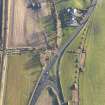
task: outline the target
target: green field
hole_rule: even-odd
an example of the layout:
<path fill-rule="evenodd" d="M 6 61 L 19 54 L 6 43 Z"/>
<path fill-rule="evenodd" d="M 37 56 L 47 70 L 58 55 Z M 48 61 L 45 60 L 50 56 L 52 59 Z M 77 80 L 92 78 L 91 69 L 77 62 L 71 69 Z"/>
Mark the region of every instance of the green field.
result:
<path fill-rule="evenodd" d="M 45 88 L 42 92 L 40 96 L 37 101 L 36 105 L 52 105 L 52 98 L 49 94 L 48 89 Z"/>
<path fill-rule="evenodd" d="M 48 35 L 56 31 L 56 26 L 55 28 L 56 25 L 54 19 L 55 18 L 50 15 L 52 14 L 49 14 L 49 15 L 41 18 L 41 22 L 43 23 L 44 29 L 45 27 L 47 34 L 48 32 Z"/>
<path fill-rule="evenodd" d="M 71 91 L 70 88 L 75 80 L 75 76 L 76 76 L 78 75 L 74 72 L 77 71 L 76 64 L 75 62 L 77 57 L 76 56 L 76 55 L 72 53 L 68 53 L 67 51 L 74 50 L 76 50 L 80 44 L 81 40 L 82 35 L 83 37 L 82 31 L 81 33 L 70 46 L 69 45 L 65 52 L 60 62 L 60 73 L 61 83 L 63 91 L 64 96 L 66 101 L 68 101 L 69 100 L 71 95 Z"/>
<path fill-rule="evenodd" d="M 71 7 L 74 8 L 82 8 L 80 9 L 85 8 L 89 5 L 89 1 L 91 0 L 57 0 L 56 2 L 56 6 L 59 14 L 59 11 L 65 8 Z M 61 46 L 64 45 L 64 44 L 67 40 L 73 33 L 74 32 L 75 32 L 76 27 L 66 27 L 62 29 L 63 34 L 62 37 L 62 41 Z"/>
<path fill-rule="evenodd" d="M 96 9 L 93 15 L 91 20 L 92 26 L 90 27 L 90 31 L 88 35 L 87 44 L 87 53 L 86 66 L 86 70 L 82 75 L 81 73 L 80 82 L 80 105 L 105 105 L 105 73 L 105 28 L 104 30 L 105 22 L 105 14 L 104 9 L 105 11 L 105 2 L 104 0 L 100 0 L 102 1 L 99 1 Z"/>
<path fill-rule="evenodd" d="M 85 5 L 88 5 L 90 0 L 56 0 L 56 6 L 58 11 L 59 11 L 64 8 L 70 7 L 77 8 L 83 8 L 87 6 Z"/>
<path fill-rule="evenodd" d="M 7 73 L 7 83 L 6 90 L 5 101 L 4 99 L 5 103 L 4 105 L 27 105 L 28 100 L 33 88 L 33 87 L 35 84 L 40 74 L 41 70 L 41 66 L 39 61 L 39 57 L 34 54 L 28 53 L 30 54 L 18 55 L 8 56 L 8 60 Z"/>
<path fill-rule="evenodd" d="M 75 73 L 77 70 L 75 61 L 76 59 L 76 55 L 72 53 L 67 53 L 67 51 L 74 50 L 75 50 L 79 47 L 81 40 L 82 35 L 83 37 L 83 33 L 82 30 L 79 36 L 80 37 L 77 37 L 73 43 L 69 46 L 68 47 L 65 52 L 61 60 L 60 65 L 60 73 L 61 83 L 63 91 L 64 96 L 66 101 L 70 100 L 71 95 L 71 91 L 70 88 L 75 80 L 75 76 L 77 76 L 77 74 Z M 74 31 L 75 33 L 75 28 L 72 27 L 68 28 L 70 27 L 66 28 L 63 30 L 64 34 L 62 42 L 62 46 Z M 75 2 L 74 5 L 76 5 Z M 83 5 L 82 3 L 81 5 Z"/>
<path fill-rule="evenodd" d="M 74 32 L 76 28 L 74 27 L 67 27 L 62 30 L 63 31 L 62 40 L 61 46 L 64 45 L 64 44 L 73 33 Z"/>

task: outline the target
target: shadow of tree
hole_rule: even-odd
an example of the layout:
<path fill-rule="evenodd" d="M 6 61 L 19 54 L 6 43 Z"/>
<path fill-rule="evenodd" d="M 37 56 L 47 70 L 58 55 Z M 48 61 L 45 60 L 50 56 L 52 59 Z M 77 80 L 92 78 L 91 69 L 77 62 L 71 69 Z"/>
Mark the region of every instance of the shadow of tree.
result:
<path fill-rule="evenodd" d="M 31 58 L 27 61 L 25 65 L 25 69 L 28 70 L 34 68 L 39 67 L 39 64 L 41 67 L 40 59 L 40 55 L 38 54 L 33 53 L 31 56 Z"/>

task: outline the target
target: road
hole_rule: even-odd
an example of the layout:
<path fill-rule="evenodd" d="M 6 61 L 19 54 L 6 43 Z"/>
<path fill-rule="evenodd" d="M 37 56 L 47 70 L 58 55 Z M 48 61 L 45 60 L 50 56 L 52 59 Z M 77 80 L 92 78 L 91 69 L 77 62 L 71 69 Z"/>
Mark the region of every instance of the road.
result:
<path fill-rule="evenodd" d="M 51 69 L 51 68 L 56 62 L 57 61 L 58 63 L 63 54 L 65 50 L 74 40 L 79 34 L 80 32 L 87 22 L 89 17 L 93 11 L 95 7 L 96 6 L 90 6 L 90 8 L 88 10 L 87 14 L 85 15 L 87 15 L 85 19 L 83 20 L 81 25 L 78 27 L 77 28 L 76 32 L 69 36 L 73 36 L 69 38 L 66 42 L 64 46 L 60 49 L 59 49 L 58 53 L 54 56 L 52 60 L 44 70 L 42 70 L 42 72 L 38 81 L 35 87 L 34 88 L 33 92 L 29 100 L 29 101 L 28 105 L 35 105 L 35 104 L 37 100 L 36 101 L 36 96 L 37 94 L 36 93 L 41 91 L 41 89 L 38 89 L 43 85 L 40 85 L 44 83 L 42 82 L 46 82 L 48 79 L 49 75 L 48 74 Z M 59 72 L 59 67 L 57 70 L 57 71 L 58 87 L 59 85 L 60 89 L 59 95 L 61 95 L 61 99 L 59 100 L 61 100 L 61 104 L 64 103 L 64 100 L 61 87 L 60 85 Z M 93 0 L 91 3 L 91 5 L 96 5 L 97 1 L 98 0 Z"/>

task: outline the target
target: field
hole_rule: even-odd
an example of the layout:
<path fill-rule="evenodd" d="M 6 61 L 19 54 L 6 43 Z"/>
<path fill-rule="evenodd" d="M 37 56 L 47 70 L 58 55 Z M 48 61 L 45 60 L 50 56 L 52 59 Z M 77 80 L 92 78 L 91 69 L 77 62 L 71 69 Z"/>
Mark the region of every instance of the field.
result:
<path fill-rule="evenodd" d="M 56 3 L 56 5 L 58 13 L 63 9 L 66 8 L 70 7 L 75 8 L 81 8 L 79 9 L 85 8 L 89 5 L 89 1 L 91 0 L 57 0 Z M 71 36 L 74 31 L 75 31 L 76 27 L 66 27 L 64 28 L 63 26 L 62 32 L 63 30 L 62 42 L 61 47 L 63 45 L 70 36 L 70 34 Z"/>
<path fill-rule="evenodd" d="M 105 105 L 105 83 L 104 79 L 105 77 L 105 33 L 104 29 L 105 23 L 104 24 L 105 18 L 105 13 L 104 15 L 105 5 L 105 1 L 103 0 L 98 0 L 98 4 L 93 15 L 92 16 L 89 21 L 90 22 L 90 26 L 88 32 L 86 42 L 86 52 L 86 56 L 85 71 L 80 74 L 79 84 L 80 104 L 81 105 Z M 53 33 L 53 31 L 55 31 L 52 21 L 47 21 L 51 19 L 48 17 L 49 13 L 50 12 L 43 9 L 38 15 L 38 18 L 36 12 L 33 16 L 33 12 L 31 10 L 27 10 L 25 2 L 21 0 L 9 0 L 9 1 L 12 8 L 9 19 L 10 24 L 9 25 L 8 35 L 7 39 L 8 43 L 8 47 L 17 47 L 34 46 L 39 45 L 40 42 L 45 43 L 45 42 L 41 41 L 44 39 L 43 32 L 45 28 L 48 33 Z M 28 100 L 31 93 L 33 89 L 33 87 L 37 81 L 41 71 L 41 65 L 39 61 L 39 56 L 31 53 L 26 53 L 28 54 L 18 55 L 14 55 L 8 56 L 7 75 L 7 81 L 4 105 L 27 105 Z M 61 84 L 63 91 L 65 101 L 69 101 L 71 97 L 71 92 L 70 88 L 75 79 L 77 67 L 76 69 L 76 55 L 72 53 L 68 53 L 68 51 L 72 50 L 76 50 L 79 46 L 81 42 L 81 38 L 83 35 L 82 31 L 80 34 L 75 40 L 66 50 L 63 56 L 62 57 L 60 64 L 60 74 Z M 57 5 L 57 10 L 59 11 L 66 6 L 71 6 L 79 8 L 83 8 L 85 3 L 89 0 L 84 0 L 86 2 L 83 2 L 83 0 L 77 0 L 79 1 L 73 0 L 64 0 L 66 1 L 57 0 L 56 7 Z M 52 100 L 48 93 L 49 92 L 45 89 L 41 95 L 38 100 L 37 105 L 51 105 Z M 64 34 L 62 39 L 62 46 L 68 38 L 70 34 L 74 31 L 74 28 L 67 28 L 62 30 Z M 44 8 L 48 8 L 46 2 L 43 5 Z M 55 71 L 50 71 L 51 75 L 55 75 Z M 46 23 L 46 21 L 48 22 L 45 27 L 42 23 Z M 41 20 L 43 15 L 45 21 Z M 55 65 L 53 69 L 55 70 Z M 10 2 L 14 3 L 16 4 L 11 4 L 12 3 Z M 12 17 L 12 13 L 14 14 Z"/>
<path fill-rule="evenodd" d="M 80 105 L 105 105 L 105 73 L 105 28 L 104 30 L 105 22 L 105 16 L 104 12 L 105 8 L 105 1 L 103 0 L 98 0 L 98 4 L 96 9 L 91 19 L 92 26 L 90 28 L 90 32 L 88 33 L 87 46 L 87 53 L 86 66 L 86 70 L 82 75 L 81 73 L 80 82 Z"/>
<path fill-rule="evenodd" d="M 76 58 L 77 58 L 75 54 L 71 53 L 68 53 L 68 51 L 75 50 L 78 48 L 81 42 L 81 37 L 83 36 L 83 32 L 82 30 L 79 36 L 80 37 L 77 37 L 73 43 L 69 46 L 68 47 L 65 52 L 61 60 L 60 65 L 60 73 L 61 83 L 63 91 L 64 96 L 66 101 L 70 100 L 71 95 L 71 91 L 70 88 L 75 80 L 76 75 L 77 76 L 76 72 L 77 70 L 76 65 L 75 61 L 76 63 Z M 64 34 L 62 42 L 62 46 L 74 31 L 75 33 L 75 28 L 73 27 L 68 28 L 70 27 L 63 29 Z M 81 4 L 82 5 L 83 5 L 82 7 L 85 5 Z M 82 0 L 81 2 L 83 2 Z"/>
<path fill-rule="evenodd" d="M 63 32 L 62 41 L 61 46 L 64 45 L 64 44 L 73 33 L 74 31 L 75 33 L 76 28 L 74 27 L 67 27 L 62 30 Z"/>
<path fill-rule="evenodd" d="M 33 87 L 37 81 L 39 77 L 41 70 L 41 66 L 39 61 L 39 57 L 34 54 L 28 53 L 25 55 L 14 55 L 8 56 L 8 60 L 7 73 L 7 80 L 6 91 L 5 96 L 4 105 L 26 105 L 33 89 Z"/>
<path fill-rule="evenodd" d="M 71 89 L 70 88 L 75 80 L 75 76 L 77 76 L 77 74 L 75 73 L 77 70 L 76 65 L 75 61 L 76 63 L 76 57 L 77 59 L 76 54 L 72 53 L 68 53 L 68 51 L 75 50 L 77 49 L 80 44 L 82 35 L 82 31 L 80 35 L 78 36 L 80 37 L 77 37 L 73 43 L 69 46 L 68 47 L 65 52 L 60 62 L 61 62 L 60 65 L 60 73 L 61 83 L 63 91 L 64 96 L 66 101 L 68 101 L 70 99 L 71 95 Z"/>
<path fill-rule="evenodd" d="M 85 5 L 88 5 L 90 0 L 57 0 L 56 2 L 57 10 L 59 11 L 64 8 L 70 7 L 77 8 L 82 8 L 87 6 Z"/>
<path fill-rule="evenodd" d="M 44 89 L 42 93 L 37 101 L 36 105 L 52 105 L 52 99 L 50 95 L 49 94 L 47 89 Z"/>
<path fill-rule="evenodd" d="M 8 2 L 8 12 L 9 10 L 8 17 L 8 23 L 7 40 L 7 47 L 28 47 L 26 46 L 31 47 L 37 47 L 39 48 L 46 47 L 46 45 L 44 37 L 44 28 L 43 24 L 40 20 L 41 18 L 49 15 L 50 13 L 50 9 L 46 0 L 42 1 L 43 0 L 39 0 L 40 4 L 41 2 L 41 7 L 40 11 L 35 11 L 31 9 L 33 8 L 27 8 L 28 4 L 27 1 L 23 0 L 8 0 L 9 4 Z"/>

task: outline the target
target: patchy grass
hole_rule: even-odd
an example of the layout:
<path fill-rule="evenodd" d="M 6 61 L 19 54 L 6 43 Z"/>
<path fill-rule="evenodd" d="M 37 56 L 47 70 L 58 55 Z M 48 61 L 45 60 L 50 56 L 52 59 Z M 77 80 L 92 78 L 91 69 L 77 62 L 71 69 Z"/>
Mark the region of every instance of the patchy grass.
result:
<path fill-rule="evenodd" d="M 67 48 L 61 60 L 60 65 L 60 73 L 61 83 L 63 91 L 64 96 L 66 101 L 68 101 L 70 99 L 71 93 L 70 88 L 75 79 L 76 74 L 75 72 L 77 69 L 75 66 L 76 55 L 71 53 L 67 53 L 68 50 L 74 50 L 78 48 L 80 44 L 82 35 L 83 35 L 83 31 L 81 31 L 80 35 L 76 38 L 72 44 Z M 62 44 L 63 45 L 70 36 L 72 32 L 73 33 L 75 30 L 75 28 L 71 27 L 67 28 L 66 28 L 63 30 L 64 34 Z M 69 5 L 73 6 L 71 7 L 75 6 L 73 7 L 83 8 L 84 6 L 83 1 L 81 0 L 81 7 L 77 6 L 77 4 L 75 2 L 77 1 L 73 0 L 75 1 L 70 0 L 72 1 L 66 0 L 68 1 L 62 1 L 65 2 L 70 2 L 72 3 L 68 3 L 68 5 L 66 7 Z M 63 9 L 65 6 L 64 7 L 62 5 Z"/>
<path fill-rule="evenodd" d="M 63 33 L 61 46 L 64 45 L 64 44 L 67 40 L 72 34 L 75 30 L 75 28 L 73 27 L 67 27 L 63 29 Z"/>
<path fill-rule="evenodd" d="M 80 36 L 77 37 L 73 43 L 69 46 L 68 47 L 65 52 L 61 60 L 60 65 L 60 73 L 61 83 L 63 91 L 64 96 L 66 101 L 68 101 L 70 99 L 71 93 L 70 86 L 71 88 L 72 84 L 75 80 L 75 76 L 76 76 L 78 75 L 74 72 L 77 70 L 75 61 L 76 59 L 76 55 L 72 53 L 68 53 L 67 51 L 74 50 L 76 50 L 80 44 L 81 40 L 82 33 L 81 31 Z"/>
<path fill-rule="evenodd" d="M 70 88 L 73 82 L 75 74 L 74 59 L 73 55 L 70 55 L 70 54 L 66 52 L 63 57 L 60 66 L 61 64 L 60 68 L 60 72 L 61 84 L 64 96 L 66 101 L 70 99 L 71 93 Z"/>
<path fill-rule="evenodd" d="M 45 28 L 47 33 L 50 34 L 56 31 L 56 24 L 54 18 L 54 16 L 53 18 L 50 14 L 49 16 L 46 16 L 41 19 L 42 23 L 44 24 L 44 28 Z"/>
<path fill-rule="evenodd" d="M 80 84 L 80 105 L 104 105 L 105 103 L 105 80 L 104 82 L 105 76 L 105 28 L 104 30 L 105 22 L 105 16 L 104 12 L 105 8 L 105 1 L 103 0 L 102 0 L 102 4 L 98 4 L 96 9 L 91 20 L 92 24 L 91 28 L 90 26 L 90 31 L 88 36 L 87 45 L 87 51 L 86 68 L 85 72 L 82 75 L 81 73 Z"/>
<path fill-rule="evenodd" d="M 57 0 L 56 3 L 57 10 L 59 11 L 64 8 L 70 7 L 77 8 L 82 8 L 86 7 L 89 3 L 90 0 Z"/>
<path fill-rule="evenodd" d="M 38 57 L 33 54 L 27 54 L 23 55 L 18 55 L 8 56 L 8 60 L 7 73 L 7 84 L 5 99 L 5 104 L 3 105 L 26 105 L 28 101 L 30 95 L 33 89 L 33 87 L 35 84 L 39 76 L 41 71 L 41 67 Z"/>

